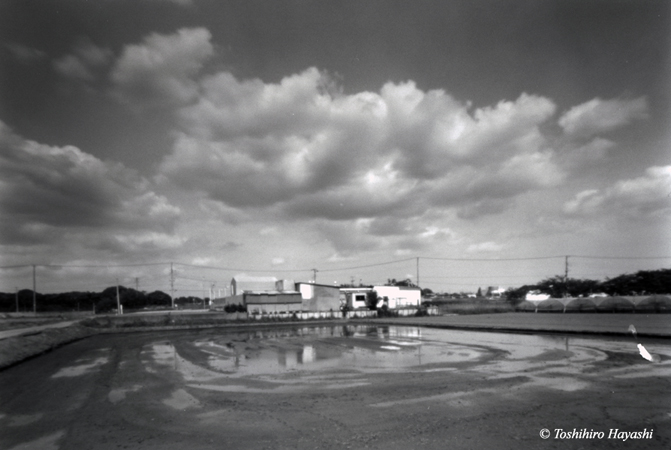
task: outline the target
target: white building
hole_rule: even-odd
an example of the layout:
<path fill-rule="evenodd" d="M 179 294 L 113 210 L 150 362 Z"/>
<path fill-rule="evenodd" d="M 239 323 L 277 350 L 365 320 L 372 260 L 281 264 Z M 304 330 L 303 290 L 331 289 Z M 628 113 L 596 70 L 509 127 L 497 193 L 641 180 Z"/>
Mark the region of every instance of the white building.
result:
<path fill-rule="evenodd" d="M 421 303 L 421 290 L 416 287 L 394 286 L 374 286 L 373 288 L 377 293 L 380 300 L 379 306 L 381 306 L 383 298 L 388 298 L 388 307 L 391 309 L 406 307 L 419 307 Z"/>

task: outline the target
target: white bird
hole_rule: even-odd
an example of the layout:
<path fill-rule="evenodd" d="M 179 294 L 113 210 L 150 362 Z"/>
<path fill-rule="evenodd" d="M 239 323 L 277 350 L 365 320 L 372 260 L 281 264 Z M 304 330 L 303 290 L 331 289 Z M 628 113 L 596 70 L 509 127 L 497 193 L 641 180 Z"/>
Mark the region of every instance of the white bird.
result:
<path fill-rule="evenodd" d="M 653 361 L 654 361 L 653 357 L 650 354 L 645 348 L 642 344 L 639 343 L 638 346 L 639 352 L 642 357 L 647 360 L 652 362 Z"/>
<path fill-rule="evenodd" d="M 662 359 L 657 355 L 651 355 L 647 350 L 642 344 L 638 343 L 637 345 L 640 355 L 645 359 L 651 362 L 658 362 Z M 632 333 L 636 340 L 637 332 L 635 327 L 633 324 L 629 326 L 628 331 Z"/>

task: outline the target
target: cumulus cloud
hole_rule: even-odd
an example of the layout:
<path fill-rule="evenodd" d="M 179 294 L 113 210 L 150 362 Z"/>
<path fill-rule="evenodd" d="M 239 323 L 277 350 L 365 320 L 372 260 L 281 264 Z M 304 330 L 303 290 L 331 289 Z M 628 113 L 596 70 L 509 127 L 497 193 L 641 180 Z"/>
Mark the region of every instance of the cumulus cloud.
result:
<path fill-rule="evenodd" d="M 266 83 L 260 80 L 238 80 L 230 73 L 222 72 L 201 78 L 199 100 L 178 112 L 181 125 L 172 153 L 162 162 L 160 174 L 184 187 L 204 193 L 211 198 L 236 208 L 277 206 L 288 214 L 337 220 L 418 214 L 434 206 L 460 208 L 467 204 L 495 199 L 501 206 L 523 192 L 554 186 L 563 179 L 563 171 L 554 163 L 554 154 L 539 127 L 554 114 L 555 104 L 546 98 L 524 94 L 514 101 L 503 101 L 494 106 L 472 110 L 470 104 L 458 101 L 442 90 L 423 92 L 412 82 L 385 84 L 379 91 L 344 95 L 327 73 L 310 68 L 301 73 L 288 76 L 276 83 Z"/>
<path fill-rule="evenodd" d="M 121 164 L 102 161 L 72 146 L 57 147 L 26 140 L 12 132 L 4 123 L 0 122 L 0 202 L 3 230 L 14 228 L 16 224 L 20 224 L 18 232 L 22 231 L 24 240 L 38 242 L 41 235 L 53 239 L 60 233 L 75 229 L 96 232 L 103 230 L 125 234 L 136 232 L 170 233 L 180 213 L 179 209 L 171 205 L 165 197 L 158 195 L 151 190 L 148 181 Z M 157 234 L 150 238 L 156 240 Z"/>
<path fill-rule="evenodd" d="M 582 137 L 589 137 L 610 131 L 629 124 L 635 120 L 645 119 L 649 116 L 647 99 L 643 96 L 635 99 L 617 99 L 605 100 L 596 98 L 570 109 L 560 117 L 559 124 L 567 135 Z"/>
<path fill-rule="evenodd" d="M 153 33 L 138 44 L 127 46 L 113 66 L 111 77 L 117 97 L 135 106 L 169 105 L 175 110 L 176 126 L 173 147 L 160 164 L 156 179 L 197 194 L 202 209 L 229 224 L 241 224 L 264 211 L 282 220 L 315 219 L 340 258 L 363 249 L 398 248 L 422 248 L 430 237 L 408 220 L 436 211 L 470 221 L 489 215 L 501 214 L 516 206 L 517 198 L 527 193 L 558 187 L 604 158 L 616 143 L 599 135 L 648 116 L 646 98 L 605 100 L 596 99 L 568 110 L 557 119 L 555 102 L 542 96 L 523 93 L 518 98 L 476 108 L 442 90 L 420 90 L 413 81 L 385 83 L 379 90 L 346 94 L 330 74 L 313 67 L 271 83 L 258 79 L 240 79 L 226 71 L 204 73 L 205 65 L 214 53 L 210 32 L 203 28 L 190 28 L 166 35 Z M 440 219 L 424 222 L 425 229 L 444 229 Z M 581 196 L 570 209 L 579 210 L 590 195 Z M 564 133 L 559 137 L 553 124 L 558 124 Z M 450 240 L 449 233 L 436 236 Z"/>
<path fill-rule="evenodd" d="M 204 28 L 182 28 L 173 34 L 167 35 L 154 33 L 146 37 L 141 44 L 129 45 L 125 47 L 121 55 L 115 63 L 111 73 L 111 79 L 115 86 L 115 94 L 121 101 L 139 107 L 185 104 L 195 99 L 198 92 L 198 85 L 193 77 L 202 69 L 205 63 L 214 53 L 210 32 Z"/>
<path fill-rule="evenodd" d="M 622 216 L 629 216 L 633 217 L 666 215 L 671 213 L 671 166 L 656 166 L 648 168 L 643 176 L 626 180 L 620 180 L 604 190 L 593 189 L 582 191 L 564 205 L 564 212 L 571 215 L 592 215 L 605 212 L 617 213 Z"/>

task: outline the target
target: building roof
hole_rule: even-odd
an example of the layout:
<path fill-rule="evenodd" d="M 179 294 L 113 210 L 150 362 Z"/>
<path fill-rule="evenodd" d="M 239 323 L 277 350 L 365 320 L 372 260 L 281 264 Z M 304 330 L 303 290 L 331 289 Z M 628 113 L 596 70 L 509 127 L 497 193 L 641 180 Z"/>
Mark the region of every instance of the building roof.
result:
<path fill-rule="evenodd" d="M 249 276 L 242 275 L 232 278 L 231 284 L 235 286 L 235 288 L 232 293 L 237 294 L 250 291 L 274 291 L 277 289 L 276 284 L 278 280 L 276 277 L 271 277 Z"/>
<path fill-rule="evenodd" d="M 337 285 L 322 284 L 310 282 L 306 282 L 300 281 L 295 283 L 296 285 L 300 284 L 307 285 L 311 285 L 316 286 L 333 288 L 338 289 L 340 290 L 341 288 Z"/>
<path fill-rule="evenodd" d="M 245 303 L 250 304 L 301 304 L 302 300 L 302 295 L 298 292 L 263 291 L 265 292 L 245 292 Z"/>
<path fill-rule="evenodd" d="M 233 276 L 233 280 L 240 282 L 275 282 L 279 280 L 276 277 L 268 276 L 252 276 L 242 275 L 238 275 L 234 277 Z"/>

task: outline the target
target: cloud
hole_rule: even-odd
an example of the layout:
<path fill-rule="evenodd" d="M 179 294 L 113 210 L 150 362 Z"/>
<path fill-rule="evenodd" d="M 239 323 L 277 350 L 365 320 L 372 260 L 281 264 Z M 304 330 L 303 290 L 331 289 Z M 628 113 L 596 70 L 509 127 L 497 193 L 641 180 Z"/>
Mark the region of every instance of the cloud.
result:
<path fill-rule="evenodd" d="M 193 78 L 203 67 L 205 63 L 214 53 L 210 32 L 204 28 L 183 28 L 170 35 L 153 33 L 145 38 L 141 44 L 129 45 L 125 47 L 121 55 L 115 63 L 110 76 L 115 86 L 114 94 L 123 102 L 141 108 L 168 105 L 181 105 L 196 99 L 198 91 L 198 85 Z"/>
<path fill-rule="evenodd" d="M 469 245 L 466 251 L 469 253 L 485 253 L 498 252 L 505 248 L 501 245 L 491 241 L 487 241 L 476 244 Z"/>
<path fill-rule="evenodd" d="M 470 104 L 459 102 L 441 90 L 423 92 L 412 82 L 384 84 L 379 93 L 365 92 L 344 95 L 329 75 L 313 67 L 272 84 L 257 79 L 239 80 L 226 71 L 200 78 L 199 100 L 179 110 L 180 127 L 172 153 L 163 160 L 160 170 L 162 176 L 188 189 L 201 192 L 210 198 L 235 208 L 277 207 L 288 215 L 339 220 L 420 214 L 433 206 L 459 208 L 468 203 L 499 201 L 500 208 L 488 210 L 496 213 L 525 191 L 555 186 L 565 176 L 554 160 L 554 155 L 539 127 L 554 114 L 555 104 L 542 97 L 524 94 L 514 101 L 503 101 L 494 106 L 470 111 Z"/>
<path fill-rule="evenodd" d="M 671 213 L 671 166 L 655 166 L 647 169 L 645 175 L 632 179 L 620 180 L 604 190 L 593 189 L 582 191 L 564 205 L 564 212 L 570 215 L 581 216 L 588 216 L 603 213 L 617 214 L 622 217 L 646 217 L 667 215 Z"/>
<path fill-rule="evenodd" d="M 562 115 L 559 120 L 559 124 L 567 135 L 579 137 L 588 137 L 609 132 L 620 127 L 627 125 L 634 121 L 648 118 L 648 104 L 645 96 L 634 99 L 620 99 L 604 100 L 597 98 L 572 108 Z"/>
<path fill-rule="evenodd" d="M 386 239 L 370 235 L 366 233 L 367 223 L 364 221 L 334 221 L 320 220 L 315 225 L 317 229 L 324 237 L 336 252 L 332 257 L 333 261 L 352 256 L 362 252 L 384 248 L 386 243 Z"/>
<path fill-rule="evenodd" d="M 54 147 L 27 140 L 13 133 L 4 123 L 0 122 L 0 200 L 0 208 L 3 212 L 1 224 L 2 230 L 17 229 L 12 232 L 15 238 L 28 242 L 39 242 L 45 239 L 53 240 L 58 236 L 78 230 L 82 233 L 113 233 L 129 235 L 137 232 L 151 238 L 131 236 L 126 239 L 140 241 L 157 240 L 160 233 L 171 234 L 181 211 L 150 189 L 149 182 L 134 171 L 116 163 L 102 161 L 72 146 Z"/>
<path fill-rule="evenodd" d="M 271 261 L 271 265 L 274 266 L 282 265 L 286 262 L 284 258 L 282 257 L 273 257 Z"/>
<path fill-rule="evenodd" d="M 28 64 L 45 58 L 47 54 L 43 51 L 17 43 L 5 43 L 5 47 L 11 52 L 14 57 L 24 64 Z"/>
<path fill-rule="evenodd" d="M 582 145 L 577 145 L 573 142 L 569 142 L 562 150 L 559 154 L 560 165 L 570 172 L 576 174 L 584 172 L 592 168 L 603 161 L 607 156 L 609 151 L 615 147 L 616 143 L 613 141 L 599 137 L 597 137 Z"/>
<path fill-rule="evenodd" d="M 80 38 L 73 47 L 72 53 L 63 56 L 53 62 L 54 69 L 60 74 L 65 77 L 85 81 L 93 81 L 97 77 L 96 72 L 99 68 L 106 67 L 110 62 L 113 55 L 111 50 L 103 48 L 97 46 L 87 38 Z"/>

